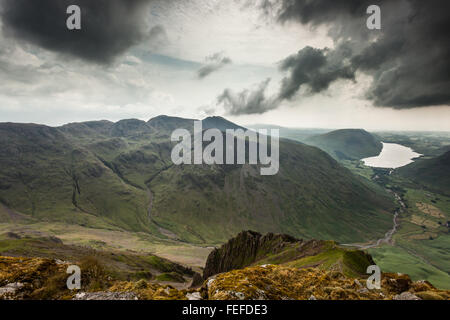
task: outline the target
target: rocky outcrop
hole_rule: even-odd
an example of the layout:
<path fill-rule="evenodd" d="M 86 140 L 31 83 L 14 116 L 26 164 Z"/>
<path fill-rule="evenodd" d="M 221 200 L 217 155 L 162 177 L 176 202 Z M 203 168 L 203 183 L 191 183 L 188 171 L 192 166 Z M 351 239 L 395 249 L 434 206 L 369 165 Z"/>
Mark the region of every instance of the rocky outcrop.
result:
<path fill-rule="evenodd" d="M 18 282 L 14 283 L 9 283 L 2 287 L 0 287 L 0 299 L 9 299 L 16 296 L 17 292 L 21 290 L 19 289 L 22 289 L 24 285 L 22 283 Z"/>
<path fill-rule="evenodd" d="M 399 274 L 383 274 L 380 289 L 367 289 L 365 279 L 356 279 L 348 277 L 338 271 L 328 271 L 315 268 L 307 268 L 301 269 L 275 265 L 263 265 L 222 273 L 208 279 L 200 291 L 203 299 L 214 300 L 336 300 L 420 300 L 424 299 L 439 300 L 450 300 L 450 291 L 438 290 L 431 285 L 422 281 L 412 282 L 407 275 Z"/>
<path fill-rule="evenodd" d="M 382 273 L 381 289 L 367 289 L 366 280 L 360 277 L 350 277 L 338 270 L 325 270 L 313 267 L 298 268 L 283 265 L 267 264 L 259 265 L 217 274 L 207 279 L 200 288 L 177 289 L 170 285 L 164 285 L 151 280 L 141 279 L 135 282 L 129 281 L 120 281 L 113 279 L 101 285 L 97 282 L 94 286 L 82 286 L 81 290 L 68 290 L 66 286 L 66 265 L 48 259 L 0 257 L 0 299 L 62 299 L 91 300 L 220 300 L 224 299 L 245 300 L 249 299 L 282 300 L 382 300 L 450 300 L 450 291 L 438 290 L 426 281 L 413 282 L 407 275 L 395 273 Z M 280 238 L 275 236 L 271 240 Z"/>
<path fill-rule="evenodd" d="M 251 265 L 262 259 L 278 254 L 290 247 L 296 247 L 288 256 L 279 258 L 284 261 L 278 261 L 278 263 L 299 258 L 303 256 L 317 254 L 320 250 L 324 242 L 315 240 L 309 241 L 300 240 L 288 235 L 269 233 L 265 235 L 252 231 L 243 231 L 220 247 L 213 250 L 208 257 L 203 274 L 203 278 L 206 279 L 213 275 L 224 272 L 236 269 L 240 269 Z"/>
<path fill-rule="evenodd" d="M 130 292 L 118 293 L 120 292 L 95 292 L 89 293 L 84 292 L 80 293 L 77 293 L 73 299 L 74 300 L 138 300 L 138 298 L 134 293 Z"/>
<path fill-rule="evenodd" d="M 202 275 L 198 274 L 200 273 L 195 272 L 193 276 L 192 282 L 190 286 L 190 288 L 196 288 L 200 287 L 203 283 L 203 280 Z"/>

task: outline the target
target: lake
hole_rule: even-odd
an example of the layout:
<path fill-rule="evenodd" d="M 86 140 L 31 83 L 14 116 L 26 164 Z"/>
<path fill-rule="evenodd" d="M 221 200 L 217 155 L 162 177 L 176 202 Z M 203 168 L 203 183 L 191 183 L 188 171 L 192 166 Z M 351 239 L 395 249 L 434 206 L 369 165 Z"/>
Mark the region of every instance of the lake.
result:
<path fill-rule="evenodd" d="M 382 142 L 383 146 L 381 153 L 378 156 L 366 158 L 362 160 L 366 166 L 374 167 L 387 168 L 393 168 L 393 169 L 401 167 L 413 162 L 413 159 L 422 156 L 421 154 L 414 152 L 411 148 L 403 146 L 398 144 L 392 143 L 386 143 Z"/>

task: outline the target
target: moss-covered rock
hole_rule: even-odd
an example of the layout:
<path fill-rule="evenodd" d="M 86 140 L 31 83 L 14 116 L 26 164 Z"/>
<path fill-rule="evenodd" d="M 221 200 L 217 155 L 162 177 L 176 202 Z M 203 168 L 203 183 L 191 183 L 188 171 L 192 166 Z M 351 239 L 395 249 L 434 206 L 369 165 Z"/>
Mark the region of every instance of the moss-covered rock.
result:
<path fill-rule="evenodd" d="M 66 271 L 68 264 L 49 259 L 0 257 L 0 299 L 117 299 L 170 300 L 202 299 L 219 300 L 226 299 L 237 300 L 252 299 L 299 300 L 314 299 L 337 300 L 398 299 L 450 300 L 450 291 L 438 290 L 426 281 L 412 282 L 407 275 L 392 273 L 382 274 L 381 289 L 370 290 L 365 287 L 365 279 L 348 276 L 337 270 L 323 270 L 319 268 L 300 268 L 269 264 L 238 269 L 218 274 L 207 279 L 199 289 L 179 290 L 170 285 L 143 279 L 135 282 L 131 281 L 120 281 L 103 275 L 103 268 L 89 258 L 85 264 L 90 266 L 89 276 L 98 276 L 103 279 L 99 290 L 90 282 L 79 291 L 70 291 L 65 287 L 67 276 Z"/>
<path fill-rule="evenodd" d="M 292 299 L 297 300 L 315 299 L 334 300 L 378 300 L 393 299 L 402 290 L 416 295 L 422 299 L 448 299 L 449 292 L 436 289 L 430 285 L 429 291 L 419 292 L 414 291 L 421 288 L 422 283 L 414 284 L 407 275 L 397 274 L 383 274 L 381 288 L 370 290 L 363 286 L 366 280 L 350 278 L 338 271 L 327 271 L 316 268 L 306 268 L 302 269 L 273 265 L 265 265 L 236 270 L 216 275 L 207 280 L 202 288 L 202 294 L 205 299 L 218 300 L 228 299 L 233 300 L 273 299 L 278 300 Z"/>

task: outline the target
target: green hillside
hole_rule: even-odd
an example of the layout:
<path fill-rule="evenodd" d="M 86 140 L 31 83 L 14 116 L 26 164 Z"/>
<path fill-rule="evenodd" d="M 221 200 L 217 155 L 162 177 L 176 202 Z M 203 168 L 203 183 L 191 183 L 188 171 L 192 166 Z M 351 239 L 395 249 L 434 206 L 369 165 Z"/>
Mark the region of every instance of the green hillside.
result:
<path fill-rule="evenodd" d="M 325 151 L 337 160 L 359 160 L 364 158 L 378 155 L 382 149 L 382 144 L 375 136 L 362 129 L 344 129 L 340 130 L 337 130 L 323 134 L 310 137 L 306 141 L 307 144 L 316 146 Z"/>
<path fill-rule="evenodd" d="M 415 183 L 438 193 L 450 195 L 450 150 L 442 155 L 431 159 L 420 159 L 398 170 L 399 174 L 410 179 Z"/>
<path fill-rule="evenodd" d="M 390 197 L 364 180 L 355 176 L 319 149 L 287 140 L 280 141 L 280 170 L 276 176 L 261 176 L 257 165 L 191 165 L 173 166 L 170 157 L 173 144 L 169 141 L 172 130 L 180 127 L 192 129 L 193 120 L 161 116 L 147 122 L 133 119 L 116 122 L 100 121 L 70 124 L 57 128 L 31 124 L 0 123 L 0 201 L 9 208 L 43 221 L 56 221 L 105 228 L 121 228 L 132 231 L 144 231 L 163 237 L 171 237 L 194 243 L 220 243 L 244 229 L 252 229 L 263 232 L 281 232 L 300 237 L 330 239 L 347 242 L 368 240 L 381 236 L 390 226 L 393 203 Z M 240 127 L 218 117 L 202 120 L 206 127 L 213 125 L 221 129 Z"/>

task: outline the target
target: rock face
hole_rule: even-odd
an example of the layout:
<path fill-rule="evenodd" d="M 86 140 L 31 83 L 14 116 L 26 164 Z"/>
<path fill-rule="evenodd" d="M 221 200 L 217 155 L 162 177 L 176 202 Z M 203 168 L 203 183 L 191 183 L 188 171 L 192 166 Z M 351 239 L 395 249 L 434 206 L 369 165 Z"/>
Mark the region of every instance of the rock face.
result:
<path fill-rule="evenodd" d="M 195 272 L 193 276 L 193 278 L 192 282 L 190 286 L 190 288 L 196 288 L 200 287 L 203 283 L 203 280 L 202 275 L 198 274 L 200 273 Z"/>
<path fill-rule="evenodd" d="M 0 299 L 7 299 L 11 297 L 14 297 L 19 290 L 23 288 L 24 285 L 22 283 L 18 282 L 14 283 L 10 283 L 2 287 L 0 287 Z"/>
<path fill-rule="evenodd" d="M 258 257 L 262 257 L 270 253 L 275 254 L 283 250 L 287 245 L 302 241 L 287 235 L 269 233 L 263 236 L 259 233 L 252 231 L 243 231 L 223 245 L 219 248 L 214 249 L 210 254 L 207 259 L 203 274 L 204 279 L 216 274 L 246 267 L 257 261 Z"/>

